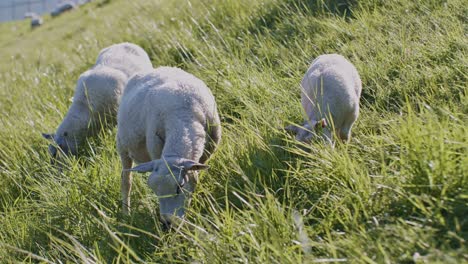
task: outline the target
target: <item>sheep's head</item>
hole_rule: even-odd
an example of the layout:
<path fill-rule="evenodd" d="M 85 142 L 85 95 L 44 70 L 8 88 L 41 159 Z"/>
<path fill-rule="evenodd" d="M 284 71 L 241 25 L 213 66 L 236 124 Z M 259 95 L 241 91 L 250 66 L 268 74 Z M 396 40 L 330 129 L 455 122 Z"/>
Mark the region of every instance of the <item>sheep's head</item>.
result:
<path fill-rule="evenodd" d="M 53 142 L 48 147 L 50 155 L 54 158 L 58 158 L 59 154 L 70 155 L 75 155 L 77 154 L 78 142 L 75 138 L 70 136 L 67 132 L 63 132 L 65 133 L 57 134 L 48 134 L 44 133 L 42 134 L 44 138 L 48 139 Z"/>
<path fill-rule="evenodd" d="M 307 122 L 302 126 L 290 125 L 286 127 L 285 126 L 285 130 L 294 134 L 296 139 L 297 140 L 301 142 L 307 143 L 311 142 L 314 138 L 314 136 L 320 135 L 324 136 L 323 130 L 328 128 L 327 127 L 327 123 L 325 119 L 320 119 L 322 120 L 316 121 Z"/>
<path fill-rule="evenodd" d="M 196 171 L 208 169 L 209 166 L 188 159 L 178 158 L 160 158 L 162 159 L 155 160 L 141 164 L 131 169 L 131 171 L 144 172 L 152 172 L 148 180 L 148 184 L 158 197 L 160 205 L 160 214 L 162 222 L 169 225 L 174 219 L 174 217 L 182 218 L 185 212 L 185 207 L 190 199 L 190 197 L 195 188 L 197 180 L 197 175 Z"/>

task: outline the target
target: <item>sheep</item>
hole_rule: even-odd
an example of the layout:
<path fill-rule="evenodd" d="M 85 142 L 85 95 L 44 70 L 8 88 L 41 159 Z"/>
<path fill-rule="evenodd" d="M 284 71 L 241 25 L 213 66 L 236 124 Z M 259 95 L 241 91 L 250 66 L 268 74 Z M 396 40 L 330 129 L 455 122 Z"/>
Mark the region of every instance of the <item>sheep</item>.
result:
<path fill-rule="evenodd" d="M 351 134 L 351 129 L 359 114 L 359 101 L 361 93 L 361 81 L 358 73 L 355 67 L 347 60 L 343 56 L 336 54 L 326 54 L 318 57 L 313 61 L 302 80 L 301 85 L 301 102 L 307 116 L 306 121 L 302 127 L 291 125 L 285 129 L 296 134 L 296 139 L 302 142 L 309 142 L 313 139 L 314 135 L 319 135 L 327 142 L 334 145 L 334 133 L 344 142 L 348 142 Z"/>
<path fill-rule="evenodd" d="M 128 214 L 130 210 L 131 171 L 142 172 L 152 172 L 147 182 L 149 186 L 159 198 L 161 222 L 169 224 L 176 219 L 181 219 L 184 215 L 185 209 L 196 186 L 198 175 L 197 171 L 207 169 L 206 162 L 221 140 L 221 128 L 215 100 L 209 88 L 200 80 L 194 76 L 178 68 L 166 67 L 160 67 L 149 72 L 135 75 L 127 84 L 118 113 L 117 149 L 120 155 L 122 166 L 121 181 L 122 203 L 122 210 L 124 214 Z M 133 161 L 141 164 L 131 169 Z"/>
<path fill-rule="evenodd" d="M 40 16 L 39 15 L 33 12 L 28 12 L 24 13 L 24 18 L 32 18 L 36 16 Z"/>
<path fill-rule="evenodd" d="M 31 20 L 31 28 L 34 28 L 39 26 L 43 24 L 43 20 L 41 16 L 36 13 L 32 12 L 27 12 L 24 14 L 24 18 L 30 18 Z"/>
<path fill-rule="evenodd" d="M 84 141 L 87 137 L 92 136 L 98 133 L 105 121 L 110 125 L 115 125 L 116 121 L 117 109 L 120 102 L 120 98 L 127 82 L 135 73 L 149 70 L 153 68 L 150 60 L 147 54 L 143 49 L 136 45 L 131 43 L 115 44 L 102 50 L 98 56 L 95 65 L 90 69 L 81 74 L 76 85 L 73 101 L 64 119 L 58 128 L 55 134 L 42 134 L 46 138 L 56 142 L 49 146 L 49 151 L 53 158 L 56 158 L 58 153 L 57 149 L 54 145 L 58 145 L 60 151 L 67 155 L 71 154 L 76 156 L 78 148 Z"/>
<path fill-rule="evenodd" d="M 51 13 L 51 16 L 54 17 L 59 15 L 65 12 L 70 11 L 77 8 L 77 5 L 72 1 L 65 1 L 65 2 L 58 4 L 55 8 Z"/>
<path fill-rule="evenodd" d="M 43 20 L 42 17 L 36 14 L 32 13 L 31 18 L 31 28 L 33 28 L 33 29 L 42 25 L 43 24 Z"/>

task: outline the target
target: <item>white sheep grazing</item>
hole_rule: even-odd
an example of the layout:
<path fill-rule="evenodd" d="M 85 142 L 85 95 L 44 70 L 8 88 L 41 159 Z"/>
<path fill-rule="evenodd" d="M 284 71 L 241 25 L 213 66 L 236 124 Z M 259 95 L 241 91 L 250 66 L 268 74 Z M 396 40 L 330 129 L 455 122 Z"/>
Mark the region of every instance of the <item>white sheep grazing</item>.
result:
<path fill-rule="evenodd" d="M 71 154 L 75 155 L 79 146 L 83 143 L 84 139 L 97 133 L 101 128 L 101 124 L 107 122 L 112 125 L 116 122 L 117 109 L 120 102 L 120 98 L 127 82 L 135 73 L 152 69 L 152 64 L 146 52 L 137 45 L 129 43 L 122 43 L 113 45 L 102 50 L 98 56 L 96 63 L 91 69 L 83 73 L 79 78 L 76 86 L 72 104 L 55 134 L 42 134 L 45 138 L 54 140 L 61 150 L 66 154 Z M 55 146 L 51 144 L 49 147 L 50 154 L 54 157 L 58 154 Z"/>
<path fill-rule="evenodd" d="M 310 142 L 314 135 L 320 135 L 328 142 L 333 144 L 333 137 L 335 133 L 342 140 L 346 142 L 350 139 L 351 129 L 359 114 L 359 101 L 361 93 L 361 81 L 358 73 L 355 67 L 347 60 L 343 56 L 336 54 L 326 54 L 318 57 L 314 60 L 302 80 L 301 103 L 307 115 L 307 119 L 302 127 L 292 125 L 287 127 L 286 130 L 296 133 L 296 139 L 303 142 Z"/>
<path fill-rule="evenodd" d="M 43 20 L 41 16 L 38 15 L 33 13 L 31 16 L 31 28 L 35 28 L 41 26 L 43 24 Z"/>
<path fill-rule="evenodd" d="M 214 97 L 208 87 L 199 79 L 181 69 L 169 67 L 160 67 L 147 73 L 135 75 L 127 84 L 118 113 L 117 147 L 120 155 L 123 169 L 121 187 L 123 202 L 123 212 L 127 215 L 130 209 L 131 171 L 144 172 L 152 172 L 148 180 L 148 185 L 159 198 L 161 220 L 165 223 L 170 223 L 175 217 L 182 217 L 191 194 L 194 190 L 197 182 L 197 170 L 208 169 L 204 164 L 214 151 L 221 138 L 221 131 L 220 122 Z M 133 160 L 140 164 L 131 170 Z"/>

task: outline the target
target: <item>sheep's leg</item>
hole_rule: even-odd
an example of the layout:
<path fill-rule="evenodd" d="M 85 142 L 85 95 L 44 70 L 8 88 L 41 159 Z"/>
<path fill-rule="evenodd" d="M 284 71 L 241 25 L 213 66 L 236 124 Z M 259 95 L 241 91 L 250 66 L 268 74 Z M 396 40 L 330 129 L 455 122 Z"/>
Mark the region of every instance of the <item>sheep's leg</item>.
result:
<path fill-rule="evenodd" d="M 128 155 L 122 154 L 121 155 L 122 170 L 121 177 L 121 184 L 122 206 L 122 210 L 123 214 L 128 215 L 130 211 L 130 194 L 132 182 L 132 176 L 130 171 L 132 164 L 132 159 L 127 156 Z"/>
<path fill-rule="evenodd" d="M 349 141 L 351 133 L 351 127 L 344 127 L 342 128 L 341 128 L 339 132 L 339 136 L 342 141 L 346 143 Z"/>
<path fill-rule="evenodd" d="M 342 141 L 346 143 L 349 142 L 351 135 L 351 130 L 355 121 L 357 120 L 359 113 L 359 109 L 357 109 L 351 114 L 353 115 L 349 115 L 337 133 L 339 137 Z"/>

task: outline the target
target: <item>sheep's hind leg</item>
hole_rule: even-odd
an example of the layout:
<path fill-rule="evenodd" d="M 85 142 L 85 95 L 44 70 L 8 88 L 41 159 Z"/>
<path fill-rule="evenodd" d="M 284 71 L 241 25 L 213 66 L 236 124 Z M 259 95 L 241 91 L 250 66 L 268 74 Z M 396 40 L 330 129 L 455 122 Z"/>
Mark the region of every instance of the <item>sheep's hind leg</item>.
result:
<path fill-rule="evenodd" d="M 342 127 L 339 131 L 339 136 L 341 140 L 345 143 L 348 143 L 351 136 L 351 129 L 352 125 L 350 126 L 348 126 L 350 125 Z"/>
<path fill-rule="evenodd" d="M 122 206 L 122 210 L 123 214 L 128 215 L 130 211 L 130 194 L 132 182 L 132 176 L 130 171 L 132 164 L 132 159 L 127 156 L 128 155 L 122 154 L 121 155 L 122 170 L 121 177 L 121 184 Z"/>
<path fill-rule="evenodd" d="M 338 133 L 339 138 L 345 143 L 348 143 L 351 137 L 351 131 L 355 121 L 356 121 L 359 115 L 359 108 L 357 108 L 349 115 L 346 118 L 339 130 Z"/>
<path fill-rule="evenodd" d="M 351 137 L 351 129 L 347 128 L 342 128 L 340 131 L 340 139 L 344 142 L 348 142 L 350 137 Z"/>

